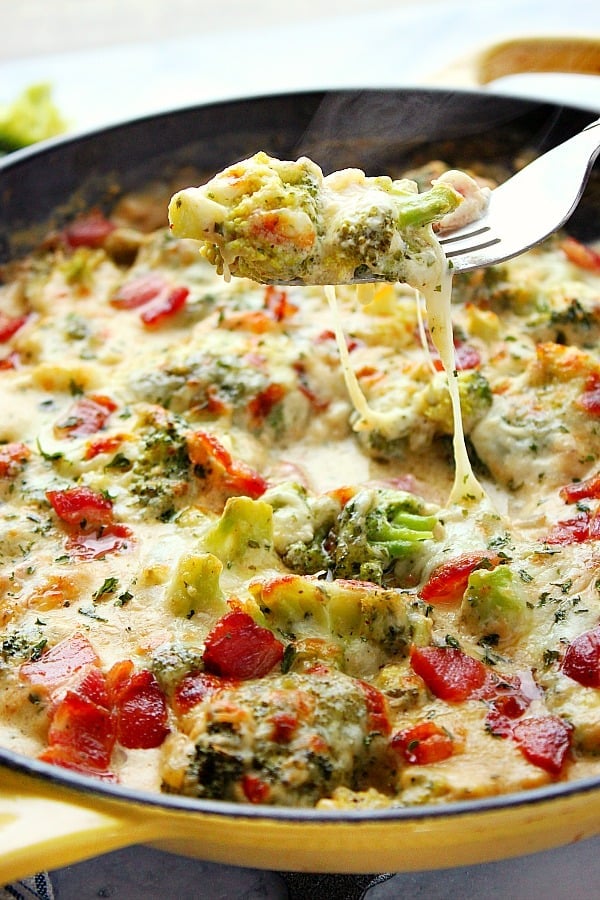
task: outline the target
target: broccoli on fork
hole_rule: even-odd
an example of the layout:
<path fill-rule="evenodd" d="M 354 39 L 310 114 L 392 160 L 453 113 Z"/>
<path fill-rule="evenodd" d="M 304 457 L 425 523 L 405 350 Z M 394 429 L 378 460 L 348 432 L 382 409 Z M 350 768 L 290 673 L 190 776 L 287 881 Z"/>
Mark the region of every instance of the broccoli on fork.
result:
<path fill-rule="evenodd" d="M 261 152 L 220 172 L 203 186 L 187 188 L 173 195 L 169 207 L 170 226 L 175 236 L 202 241 L 201 252 L 222 272 L 248 277 L 258 282 L 272 283 L 343 284 L 366 274 L 366 280 L 404 281 L 420 289 L 439 268 L 439 252 L 431 225 L 459 207 L 463 197 L 450 183 L 440 182 L 420 194 L 415 182 L 405 179 L 393 180 L 386 176 L 368 177 L 361 169 L 346 169 L 324 176 L 318 165 L 305 157 L 294 161 L 277 160 Z"/>

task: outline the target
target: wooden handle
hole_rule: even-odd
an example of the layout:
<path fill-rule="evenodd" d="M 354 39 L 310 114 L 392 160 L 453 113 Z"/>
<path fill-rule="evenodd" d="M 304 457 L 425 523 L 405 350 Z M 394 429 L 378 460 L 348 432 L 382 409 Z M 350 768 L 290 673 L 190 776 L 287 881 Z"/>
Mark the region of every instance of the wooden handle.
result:
<path fill-rule="evenodd" d="M 482 85 L 508 75 L 529 72 L 548 72 L 595 75 L 600 75 L 600 38 L 577 38 L 541 37 L 509 40 L 493 46 L 481 53 L 476 62 L 477 81 Z"/>
<path fill-rule="evenodd" d="M 508 75 L 536 72 L 600 75 L 600 38 L 572 37 L 525 37 L 508 40 L 491 46 L 475 54 L 457 61 L 428 79 L 428 83 L 467 87 L 486 84 Z"/>

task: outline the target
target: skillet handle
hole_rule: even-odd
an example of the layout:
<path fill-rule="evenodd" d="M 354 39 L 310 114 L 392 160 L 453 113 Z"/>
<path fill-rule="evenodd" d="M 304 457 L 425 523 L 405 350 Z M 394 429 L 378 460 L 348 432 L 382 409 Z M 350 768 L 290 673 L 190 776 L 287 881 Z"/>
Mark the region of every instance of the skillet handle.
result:
<path fill-rule="evenodd" d="M 428 79 L 429 83 L 457 86 L 467 86 L 484 85 L 503 77 L 523 73 L 554 73 L 600 75 L 600 38 L 586 37 L 522 37 L 499 42 L 475 54 L 457 61 Z"/>
<path fill-rule="evenodd" d="M 59 868 L 116 849 L 158 837 L 149 817 L 134 808 L 126 813 L 120 804 L 108 802 L 91 793 L 80 791 L 76 794 L 52 783 L 3 768 L 0 773 L 0 885 L 31 875 L 39 871 Z"/>

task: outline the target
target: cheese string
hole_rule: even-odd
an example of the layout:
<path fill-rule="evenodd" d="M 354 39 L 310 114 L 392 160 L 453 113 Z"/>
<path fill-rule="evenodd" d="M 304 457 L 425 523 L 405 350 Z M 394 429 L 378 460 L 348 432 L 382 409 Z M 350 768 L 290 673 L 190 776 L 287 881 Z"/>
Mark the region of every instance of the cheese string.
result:
<path fill-rule="evenodd" d="M 450 503 L 463 505 L 485 499 L 486 494 L 473 472 L 466 447 L 458 384 L 458 374 L 456 368 L 451 315 L 452 273 L 441 247 L 437 245 L 439 279 L 435 278 L 422 287 L 422 291 L 425 301 L 431 338 L 439 354 L 446 376 L 453 417 L 453 448 L 455 464 L 455 476 L 449 499 Z M 382 418 L 368 404 L 351 364 L 345 335 L 342 325 L 336 292 L 334 286 L 325 286 L 325 294 L 332 313 L 334 331 L 344 378 L 351 402 L 360 417 L 354 427 L 357 432 L 376 428 L 382 424 Z M 417 311 L 421 341 L 429 354 L 420 304 L 420 295 L 416 293 Z"/>
<path fill-rule="evenodd" d="M 423 287 L 423 293 L 425 297 L 430 332 L 433 343 L 439 353 L 446 376 L 453 414 L 453 446 L 455 466 L 455 477 L 449 499 L 450 503 L 463 504 L 467 502 L 480 501 L 486 498 L 485 492 L 474 474 L 467 452 L 463 424 L 458 383 L 458 373 L 456 369 L 451 312 L 452 284 L 452 276 L 450 268 L 441 247 L 437 244 L 437 249 L 440 272 L 439 284 L 431 282 Z"/>

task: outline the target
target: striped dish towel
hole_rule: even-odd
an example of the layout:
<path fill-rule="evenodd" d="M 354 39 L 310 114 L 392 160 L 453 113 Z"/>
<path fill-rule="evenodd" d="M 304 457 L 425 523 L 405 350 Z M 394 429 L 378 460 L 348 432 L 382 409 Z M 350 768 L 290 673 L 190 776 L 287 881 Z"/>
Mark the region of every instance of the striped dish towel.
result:
<path fill-rule="evenodd" d="M 54 892 L 49 877 L 46 873 L 40 873 L 28 878 L 0 887 L 0 900 L 54 900 Z"/>

